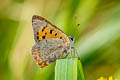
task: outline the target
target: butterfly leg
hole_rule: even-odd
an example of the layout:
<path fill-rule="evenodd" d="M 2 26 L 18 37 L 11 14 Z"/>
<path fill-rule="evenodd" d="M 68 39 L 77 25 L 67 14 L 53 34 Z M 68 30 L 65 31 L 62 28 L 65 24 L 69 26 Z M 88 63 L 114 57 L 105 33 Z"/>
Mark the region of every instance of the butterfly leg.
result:
<path fill-rule="evenodd" d="M 73 61 L 73 54 L 71 49 L 70 54 L 70 59 L 71 57 Z"/>
<path fill-rule="evenodd" d="M 74 57 L 77 56 L 78 57 L 77 51 L 74 47 L 70 47 L 74 50 Z"/>

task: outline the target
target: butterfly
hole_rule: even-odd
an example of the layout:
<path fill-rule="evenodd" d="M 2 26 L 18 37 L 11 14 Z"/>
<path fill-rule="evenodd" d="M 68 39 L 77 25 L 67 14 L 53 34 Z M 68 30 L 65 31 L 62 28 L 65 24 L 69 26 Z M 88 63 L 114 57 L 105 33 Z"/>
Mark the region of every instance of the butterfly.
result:
<path fill-rule="evenodd" d="M 58 59 L 59 59 L 63 56 L 68 54 L 71 50 L 74 39 L 73 37 L 69 36 L 68 36 L 61 30 L 50 22 L 44 18 L 40 16 L 36 15 L 35 14 L 32 18 L 32 25 L 34 37 L 35 42 L 33 46 L 32 47 L 31 51 L 32 55 L 36 62 L 36 64 L 40 65 L 41 69 L 42 68 L 48 65 L 49 64 L 50 64 Z"/>

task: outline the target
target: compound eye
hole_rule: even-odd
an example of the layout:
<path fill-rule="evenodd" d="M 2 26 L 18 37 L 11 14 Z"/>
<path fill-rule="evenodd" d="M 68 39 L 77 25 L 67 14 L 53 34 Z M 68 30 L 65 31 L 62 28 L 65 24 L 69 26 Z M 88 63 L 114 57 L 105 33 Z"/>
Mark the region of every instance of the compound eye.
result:
<path fill-rule="evenodd" d="M 70 39 L 73 41 L 74 39 L 71 37 Z"/>
<path fill-rule="evenodd" d="M 69 38 L 73 43 L 74 39 L 74 38 L 70 36 Z"/>

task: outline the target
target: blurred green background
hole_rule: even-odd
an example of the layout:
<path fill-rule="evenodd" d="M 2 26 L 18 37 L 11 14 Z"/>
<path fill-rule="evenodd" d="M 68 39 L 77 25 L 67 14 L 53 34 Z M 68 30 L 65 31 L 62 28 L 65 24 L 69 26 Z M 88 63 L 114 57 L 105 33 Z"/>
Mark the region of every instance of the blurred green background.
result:
<path fill-rule="evenodd" d="M 47 67 L 40 69 L 35 63 L 31 55 L 30 50 L 32 46 L 34 43 L 32 29 L 32 21 L 31 23 L 32 16 L 36 14 L 45 18 L 61 29 L 68 35 L 75 37 L 75 42 L 74 46 L 77 50 L 83 66 L 84 75 L 86 79 L 87 80 L 95 80 L 101 77 L 101 76 L 106 77 L 112 76 L 115 78 L 120 79 L 120 0 L 1 0 L 0 3 L 0 80 L 54 80 L 54 69 L 55 63 L 52 64 Z M 79 26 L 76 24 L 80 24 Z"/>

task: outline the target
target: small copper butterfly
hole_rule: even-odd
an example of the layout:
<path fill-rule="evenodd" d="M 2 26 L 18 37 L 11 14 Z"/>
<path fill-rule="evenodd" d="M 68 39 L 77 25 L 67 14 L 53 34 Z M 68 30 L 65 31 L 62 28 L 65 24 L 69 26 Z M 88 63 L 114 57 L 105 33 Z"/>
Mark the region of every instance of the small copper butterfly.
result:
<path fill-rule="evenodd" d="M 32 51 L 32 56 L 33 56 L 36 62 L 36 64 L 39 64 L 41 68 L 42 68 L 55 61 L 57 60 L 55 59 L 58 59 L 67 54 L 71 51 L 72 45 L 74 39 L 72 37 L 68 37 L 65 33 L 54 25 L 52 24 L 44 18 L 40 16 L 34 15 L 32 18 L 32 24 L 34 36 L 35 43 L 32 48 L 31 53 Z"/>

